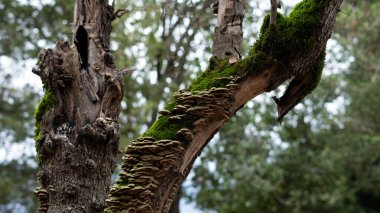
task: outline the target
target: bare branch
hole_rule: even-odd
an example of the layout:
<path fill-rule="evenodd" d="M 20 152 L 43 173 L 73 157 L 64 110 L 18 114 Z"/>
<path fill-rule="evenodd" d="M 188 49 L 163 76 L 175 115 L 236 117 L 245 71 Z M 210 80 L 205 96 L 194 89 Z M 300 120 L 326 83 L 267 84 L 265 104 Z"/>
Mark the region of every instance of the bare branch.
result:
<path fill-rule="evenodd" d="M 128 9 L 117 9 L 114 13 L 113 19 L 115 20 L 116 19 L 121 17 L 126 14 L 130 12 Z"/>
<path fill-rule="evenodd" d="M 270 24 L 272 25 L 277 24 L 277 9 L 278 7 L 277 0 L 270 0 L 271 2 L 270 20 Z"/>
<path fill-rule="evenodd" d="M 125 68 L 119 71 L 119 72 L 123 78 L 127 76 L 129 76 L 137 69 L 133 68 Z"/>

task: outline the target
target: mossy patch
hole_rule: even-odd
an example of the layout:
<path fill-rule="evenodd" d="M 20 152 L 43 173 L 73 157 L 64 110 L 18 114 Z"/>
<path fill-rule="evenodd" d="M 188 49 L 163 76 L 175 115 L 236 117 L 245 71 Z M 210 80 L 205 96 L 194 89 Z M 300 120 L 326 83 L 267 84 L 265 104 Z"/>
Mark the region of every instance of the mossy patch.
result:
<path fill-rule="evenodd" d="M 191 116 L 193 115 L 185 115 L 182 119 L 181 121 L 172 121 L 170 120 L 170 116 L 162 116 L 156 120 L 154 124 L 150 127 L 150 129 L 143 134 L 142 137 L 152 137 L 156 139 L 157 140 L 161 140 L 165 139 L 170 140 L 180 141 L 183 148 L 189 147 L 188 146 L 190 141 L 183 136 L 176 133 L 183 128 L 193 129 L 193 124 L 197 119 L 198 118 Z"/>
<path fill-rule="evenodd" d="M 36 123 L 35 130 L 35 138 L 36 142 L 39 142 L 42 138 L 43 134 L 40 129 L 40 123 L 44 114 L 50 109 L 54 106 L 54 97 L 52 92 L 48 90 L 47 90 L 44 95 L 42 99 L 37 107 L 34 115 Z"/>
<path fill-rule="evenodd" d="M 46 90 L 45 93 L 36 110 L 34 116 L 37 122 L 41 121 L 42 117 L 45 113 L 47 111 L 53 107 L 54 105 L 54 98 L 53 94 L 50 90 Z"/>
<path fill-rule="evenodd" d="M 40 142 L 42 140 L 43 134 L 40 129 L 40 125 L 37 125 L 36 123 L 35 130 L 35 140 L 36 142 Z"/>
<path fill-rule="evenodd" d="M 36 149 L 38 153 L 39 158 L 39 162 L 40 162 L 41 154 L 40 156 L 39 150 L 39 146 L 38 146 L 42 139 L 44 135 L 44 134 L 41 130 L 41 126 L 40 124 L 42 120 L 44 114 L 54 106 L 54 97 L 53 93 L 49 90 L 46 90 L 44 95 L 36 109 L 34 116 L 35 118 L 35 129 L 34 131 L 35 133 Z"/>
<path fill-rule="evenodd" d="M 220 78 L 233 76 L 239 74 L 239 70 L 233 65 L 229 63 L 227 58 L 222 60 L 215 57 L 212 57 L 209 61 L 209 65 L 207 69 L 192 82 L 190 88 L 191 92 L 202 91 L 209 89 L 213 87 L 222 87 L 226 85 L 229 81 L 227 79 L 225 80 L 221 80 Z"/>
<path fill-rule="evenodd" d="M 164 107 L 166 109 L 164 110 L 168 110 L 171 111 L 176 105 L 177 107 L 178 102 L 176 98 L 172 98 L 174 99 L 170 100 L 168 104 Z"/>
<path fill-rule="evenodd" d="M 175 140 L 179 140 L 180 139 L 177 135 L 176 133 L 182 128 L 182 125 L 174 123 L 170 121 L 169 120 L 169 116 L 162 116 L 156 121 L 148 131 L 143 134 L 143 137 L 153 137 L 158 140 L 165 139 Z"/>
<path fill-rule="evenodd" d="M 296 55 L 310 50 L 313 45 L 310 39 L 316 28 L 320 26 L 320 22 L 322 15 L 323 1 L 319 0 L 304 0 L 295 7 L 287 18 L 279 13 L 277 15 L 277 24 L 273 25 L 270 25 L 270 15 L 267 15 L 264 20 L 260 30 L 260 37 L 253 46 L 250 51 L 250 55 L 255 59 L 257 54 L 260 52 L 263 54 L 268 55 L 280 62 L 286 64 L 293 59 Z"/>

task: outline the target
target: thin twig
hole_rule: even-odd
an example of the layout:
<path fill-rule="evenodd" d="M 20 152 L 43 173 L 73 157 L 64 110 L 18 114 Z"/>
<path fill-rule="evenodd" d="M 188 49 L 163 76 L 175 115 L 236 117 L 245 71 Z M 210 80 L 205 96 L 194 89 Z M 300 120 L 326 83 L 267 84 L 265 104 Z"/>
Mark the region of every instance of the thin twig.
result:
<path fill-rule="evenodd" d="M 125 68 L 119 71 L 120 74 L 123 78 L 127 76 L 130 76 L 133 72 L 133 71 L 137 70 L 134 68 Z"/>

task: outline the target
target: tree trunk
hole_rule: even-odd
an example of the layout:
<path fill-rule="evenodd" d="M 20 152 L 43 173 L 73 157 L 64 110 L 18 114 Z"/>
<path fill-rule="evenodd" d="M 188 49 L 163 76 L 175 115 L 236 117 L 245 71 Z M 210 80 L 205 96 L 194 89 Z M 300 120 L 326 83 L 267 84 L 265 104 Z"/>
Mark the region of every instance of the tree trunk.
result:
<path fill-rule="evenodd" d="M 113 6 L 108 5 L 108 1 L 98 0 L 89 1 L 83 0 L 77 0 L 75 10 L 74 23 L 72 27 L 73 35 L 73 45 L 69 46 L 69 42 L 59 41 L 55 49 L 42 50 L 39 55 L 38 68 L 32 70 L 40 76 L 44 84 L 45 95 L 36 112 L 36 147 L 39 159 L 38 179 L 39 185 L 36 189 L 36 193 L 40 202 L 39 212 L 101 212 L 105 207 L 105 198 L 109 190 L 111 175 L 115 167 L 115 162 L 118 152 L 119 126 L 117 122 L 119 111 L 119 106 L 123 96 L 123 85 L 122 72 L 118 72 L 115 68 L 112 55 L 109 51 L 111 27 L 111 23 L 115 16 Z"/>

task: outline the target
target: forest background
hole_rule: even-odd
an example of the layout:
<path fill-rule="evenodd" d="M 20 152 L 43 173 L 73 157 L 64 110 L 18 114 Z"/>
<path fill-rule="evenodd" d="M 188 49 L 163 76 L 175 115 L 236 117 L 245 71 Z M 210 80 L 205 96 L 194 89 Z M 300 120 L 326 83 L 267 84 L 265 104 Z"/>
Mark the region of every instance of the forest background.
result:
<path fill-rule="evenodd" d="M 326 64 L 320 86 L 289 114 L 281 127 L 276 120 L 276 108 L 271 96 L 282 93 L 284 88 L 272 93 L 262 95 L 250 102 L 217 134 L 209 145 L 205 148 L 182 189 L 181 196 L 182 203 L 189 202 L 203 212 L 248 212 L 253 209 L 258 212 L 379 212 L 380 186 L 380 127 L 379 122 L 380 90 L 380 19 L 378 15 L 380 2 L 373 0 L 346 0 L 340 12 L 333 36 L 328 45 Z M 129 14 L 115 22 L 111 47 L 119 67 L 135 67 L 136 71 L 126 81 L 127 88 L 120 115 L 121 131 L 121 149 L 152 125 L 165 100 L 175 91 L 182 88 L 204 69 L 210 56 L 211 38 L 216 19 L 211 13 L 213 1 L 207 0 L 201 1 L 159 0 L 127 1 L 116 2 L 130 10 Z M 0 212 L 36 212 L 37 204 L 33 194 L 37 166 L 34 145 L 34 111 L 42 95 L 42 86 L 37 77 L 33 76 L 31 69 L 36 62 L 38 51 L 42 48 L 53 47 L 57 38 L 69 40 L 74 2 L 59 0 L 28 1 L 24 0 L 1 0 L 0 6 Z M 257 37 L 262 18 L 269 11 L 269 2 L 252 0 L 247 2 L 246 15 L 244 22 L 244 37 L 251 38 Z M 284 1 L 280 12 L 286 13 L 299 1 Z M 245 52 L 249 51 L 246 43 Z"/>

